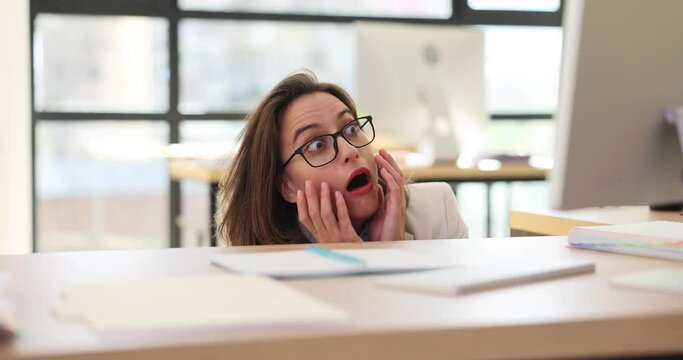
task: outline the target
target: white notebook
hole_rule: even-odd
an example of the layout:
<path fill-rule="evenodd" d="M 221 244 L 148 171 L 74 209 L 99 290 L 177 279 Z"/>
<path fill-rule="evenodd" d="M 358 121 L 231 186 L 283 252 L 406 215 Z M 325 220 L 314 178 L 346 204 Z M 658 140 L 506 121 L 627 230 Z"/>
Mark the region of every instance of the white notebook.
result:
<path fill-rule="evenodd" d="M 55 314 L 61 318 L 82 321 L 94 329 L 101 331 L 122 331 L 210 326 L 248 327 L 257 326 L 337 325 L 348 323 L 348 316 L 344 311 L 270 278 L 258 276 L 242 276 L 227 274 L 208 275 L 144 280 L 124 283 L 78 286 L 64 289 L 60 301 L 53 308 Z"/>
<path fill-rule="evenodd" d="M 659 258 L 683 261 L 683 222 L 659 221 L 647 222 L 617 225 L 576 227 L 572 228 L 568 236 L 568 241 L 570 245 L 581 248 Z"/>
<path fill-rule="evenodd" d="M 228 271 L 245 274 L 259 274 L 278 278 L 319 277 L 355 274 L 396 272 L 426 270 L 454 266 L 453 262 L 444 260 L 438 257 L 399 249 L 365 249 L 331 250 L 317 246 L 311 246 L 306 249 L 286 251 L 250 253 L 225 253 L 211 256 L 212 263 Z"/>
<path fill-rule="evenodd" d="M 593 272 L 595 268 L 594 264 L 583 261 L 563 261 L 507 263 L 456 268 L 431 271 L 414 274 L 401 275 L 382 278 L 376 281 L 377 285 L 405 290 L 447 295 L 457 295 L 548 279 L 577 274 Z"/>

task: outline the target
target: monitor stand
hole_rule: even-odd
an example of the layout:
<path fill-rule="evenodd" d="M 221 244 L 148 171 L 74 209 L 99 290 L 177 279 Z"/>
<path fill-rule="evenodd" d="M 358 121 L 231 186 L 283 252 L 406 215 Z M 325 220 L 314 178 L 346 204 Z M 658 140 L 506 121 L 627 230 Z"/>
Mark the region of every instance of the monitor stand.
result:
<path fill-rule="evenodd" d="M 670 212 L 679 211 L 683 211 L 683 203 L 670 203 L 672 204 L 649 205 L 650 210 L 655 211 L 663 211 Z"/>
<path fill-rule="evenodd" d="M 681 154 L 683 157 L 683 106 L 679 107 L 671 108 L 665 110 L 663 116 L 665 123 L 675 127 L 678 136 L 678 140 L 681 148 Z M 650 205 L 650 209 L 656 211 L 683 211 L 683 202 L 677 203 Z M 683 172 L 681 175 L 681 181 L 683 184 Z"/>
<path fill-rule="evenodd" d="M 423 142 L 420 145 L 419 151 L 428 157 L 432 158 L 434 164 L 444 164 L 455 165 L 460 152 L 460 145 L 455 135 L 454 127 L 445 93 L 442 87 L 437 84 L 425 84 L 419 89 L 418 98 L 420 102 L 426 110 L 429 120 L 428 130 Z"/>

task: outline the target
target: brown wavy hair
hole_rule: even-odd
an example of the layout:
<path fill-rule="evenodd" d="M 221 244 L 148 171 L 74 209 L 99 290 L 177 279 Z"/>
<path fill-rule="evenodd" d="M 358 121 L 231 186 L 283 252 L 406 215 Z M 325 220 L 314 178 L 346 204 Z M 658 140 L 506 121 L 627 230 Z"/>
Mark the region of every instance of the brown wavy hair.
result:
<path fill-rule="evenodd" d="M 241 146 L 219 183 L 219 207 L 215 217 L 218 238 L 228 245 L 248 245 L 271 244 L 304 243 L 308 242 L 299 227 L 296 205 L 285 200 L 281 195 L 279 188 L 281 173 L 281 158 L 279 148 L 279 132 L 283 114 L 287 107 L 301 96 L 317 92 L 324 92 L 333 95 L 348 107 L 354 117 L 357 117 L 356 106 L 349 94 L 339 86 L 329 83 L 319 82 L 313 73 L 305 70 L 290 75 L 278 83 L 246 118 L 246 125 L 241 134 Z"/>

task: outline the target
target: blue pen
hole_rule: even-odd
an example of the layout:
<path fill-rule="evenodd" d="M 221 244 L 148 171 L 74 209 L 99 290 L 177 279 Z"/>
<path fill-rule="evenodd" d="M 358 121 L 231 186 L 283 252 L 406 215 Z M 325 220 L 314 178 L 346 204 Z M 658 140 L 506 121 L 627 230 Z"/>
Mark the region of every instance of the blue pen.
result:
<path fill-rule="evenodd" d="M 314 254 L 329 258 L 347 263 L 361 265 L 362 267 L 366 267 L 365 261 L 355 257 L 347 255 L 322 247 L 315 245 L 307 245 L 305 249 L 310 252 L 314 253 Z"/>

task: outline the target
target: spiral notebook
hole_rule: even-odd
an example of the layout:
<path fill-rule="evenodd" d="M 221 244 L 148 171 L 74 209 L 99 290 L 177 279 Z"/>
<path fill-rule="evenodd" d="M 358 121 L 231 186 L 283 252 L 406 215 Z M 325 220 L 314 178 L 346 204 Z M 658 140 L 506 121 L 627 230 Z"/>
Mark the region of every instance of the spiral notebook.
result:
<path fill-rule="evenodd" d="M 661 221 L 646 222 L 618 225 L 573 227 L 568 236 L 568 241 L 571 246 L 581 248 L 626 254 L 652 257 L 683 261 L 683 222 Z"/>

